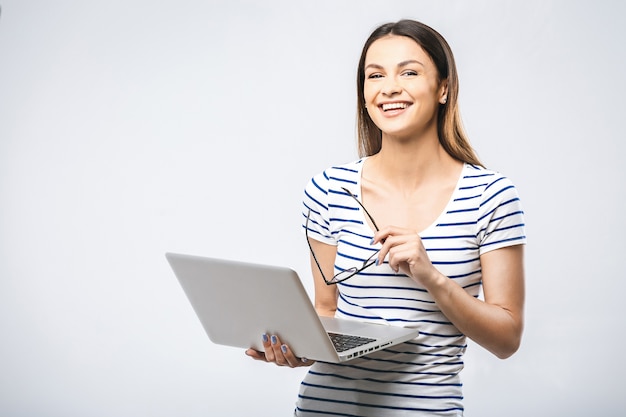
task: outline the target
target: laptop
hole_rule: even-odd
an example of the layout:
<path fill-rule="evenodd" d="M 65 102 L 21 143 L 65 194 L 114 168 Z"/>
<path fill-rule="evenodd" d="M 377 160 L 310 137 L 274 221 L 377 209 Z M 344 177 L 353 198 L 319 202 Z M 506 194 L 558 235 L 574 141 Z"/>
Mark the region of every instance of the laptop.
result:
<path fill-rule="evenodd" d="M 261 340 L 263 334 L 278 335 L 290 348 L 297 357 L 335 363 L 343 362 L 417 337 L 419 331 L 415 329 L 335 318 L 318 316 L 310 299 L 297 273 L 291 268 L 172 253 L 166 253 L 166 257 L 210 340 L 217 344 L 247 349 L 251 347 L 260 351 L 264 350 Z"/>

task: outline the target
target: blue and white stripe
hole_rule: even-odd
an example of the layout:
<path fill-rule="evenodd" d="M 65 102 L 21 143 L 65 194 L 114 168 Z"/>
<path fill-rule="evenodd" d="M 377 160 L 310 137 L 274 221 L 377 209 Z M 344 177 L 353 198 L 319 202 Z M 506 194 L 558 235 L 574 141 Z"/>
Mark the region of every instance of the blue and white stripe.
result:
<path fill-rule="evenodd" d="M 302 382 L 296 409 L 297 416 L 357 416 L 361 417 L 413 415 L 418 416 L 461 416 L 463 412 L 460 372 L 463 368 L 463 357 L 466 347 L 466 338 L 443 315 L 428 292 L 405 275 L 396 273 L 386 264 L 371 267 L 337 286 L 339 290 L 337 317 L 419 328 L 421 334 L 412 341 L 342 364 L 315 363 Z M 473 296 L 478 297 L 481 285 L 480 255 L 489 251 L 526 242 L 522 208 L 515 188 L 510 180 L 496 172 L 466 164 L 450 202 L 437 220 L 420 235 L 433 265 Z M 303 220 L 310 210 L 309 237 L 337 246 L 335 272 L 359 265 L 380 247 L 370 245 L 373 234 L 358 203 L 344 191 L 343 186 L 360 199 L 360 182 L 363 159 L 346 165 L 331 168 L 315 176 L 305 188 Z"/>

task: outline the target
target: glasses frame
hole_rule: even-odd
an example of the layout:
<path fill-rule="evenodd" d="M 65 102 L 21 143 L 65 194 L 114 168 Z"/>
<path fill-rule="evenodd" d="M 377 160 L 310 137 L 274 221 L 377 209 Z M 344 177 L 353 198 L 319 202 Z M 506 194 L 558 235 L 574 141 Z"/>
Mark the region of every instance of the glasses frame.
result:
<path fill-rule="evenodd" d="M 311 211 L 309 208 L 305 225 L 305 235 L 310 252 L 323 279 L 326 285 L 335 285 L 348 279 L 361 272 L 365 269 L 371 266 L 376 262 L 373 258 L 378 254 L 379 250 L 375 251 L 370 257 L 365 260 L 360 268 L 356 267 L 352 267 L 335 274 L 332 279 L 328 280 L 325 275 L 311 245 L 308 234 L 308 227 Z M 365 212 L 377 232 L 379 229 L 374 219 L 364 206 L 357 198 L 354 194 L 350 192 L 347 188 L 342 187 L 340 188 L 353 198 Z M 341 274 L 348 274 L 347 276 L 338 278 Z"/>

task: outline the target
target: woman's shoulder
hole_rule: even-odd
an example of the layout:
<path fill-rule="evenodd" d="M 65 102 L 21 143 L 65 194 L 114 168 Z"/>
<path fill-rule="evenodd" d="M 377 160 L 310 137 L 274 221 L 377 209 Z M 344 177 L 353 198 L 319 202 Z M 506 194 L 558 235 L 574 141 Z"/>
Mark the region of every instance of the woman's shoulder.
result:
<path fill-rule="evenodd" d="M 349 162 L 343 163 L 337 165 L 333 165 L 327 168 L 324 172 L 329 172 L 338 173 L 342 172 L 353 173 L 360 173 L 361 169 L 366 158 L 363 158 L 355 160 Z"/>
<path fill-rule="evenodd" d="M 331 166 L 313 176 L 306 185 L 304 191 L 304 205 L 315 213 L 319 213 L 328 209 L 338 197 L 346 194 L 343 188 L 350 188 L 350 184 L 358 184 L 363 160 L 362 159 L 347 163 Z"/>
<path fill-rule="evenodd" d="M 519 196 L 516 188 L 512 180 L 499 171 L 475 165 L 466 164 L 464 170 L 464 174 L 459 187 L 459 192 L 469 199 L 478 201 L 482 211 L 489 211 L 498 206 L 514 202 L 519 202 Z"/>
<path fill-rule="evenodd" d="M 312 179 L 312 181 L 344 182 L 351 183 L 357 183 L 362 169 L 363 163 L 366 158 L 363 158 L 349 162 L 331 166 L 316 174 Z"/>
<path fill-rule="evenodd" d="M 481 166 L 466 163 L 464 167 L 463 176 L 463 180 L 466 182 L 475 183 L 477 186 L 481 185 L 488 187 L 498 182 L 508 183 L 512 185 L 511 180 L 505 175 L 499 171 Z"/>

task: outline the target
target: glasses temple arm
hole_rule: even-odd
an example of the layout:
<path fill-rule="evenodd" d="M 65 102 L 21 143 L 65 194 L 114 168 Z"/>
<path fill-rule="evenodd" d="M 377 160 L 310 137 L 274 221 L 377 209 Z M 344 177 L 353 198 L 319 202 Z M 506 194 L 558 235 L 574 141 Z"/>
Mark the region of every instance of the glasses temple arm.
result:
<path fill-rule="evenodd" d="M 344 191 L 348 193 L 359 205 L 364 211 L 372 223 L 377 232 L 380 230 L 373 218 L 368 211 L 352 192 L 350 192 L 347 188 L 341 187 Z"/>

